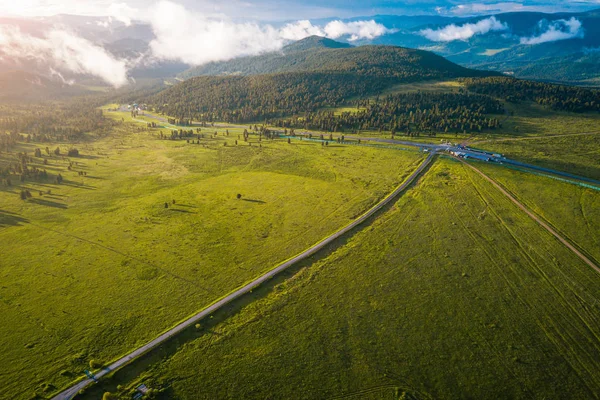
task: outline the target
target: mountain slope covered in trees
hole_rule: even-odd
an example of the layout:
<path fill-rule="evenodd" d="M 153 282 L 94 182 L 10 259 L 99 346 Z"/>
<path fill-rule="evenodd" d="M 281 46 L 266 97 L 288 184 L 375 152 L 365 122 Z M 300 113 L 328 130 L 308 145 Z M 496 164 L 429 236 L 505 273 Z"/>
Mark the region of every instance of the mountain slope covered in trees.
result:
<path fill-rule="evenodd" d="M 318 45 L 307 50 L 294 50 L 273 60 L 266 56 L 238 60 L 238 66 L 244 64 L 244 76 L 201 76 L 192 78 L 145 100 L 158 111 L 180 119 L 190 119 L 208 121 L 221 120 L 235 122 L 259 121 L 314 111 L 321 108 L 338 106 L 352 99 L 374 95 L 395 84 L 427 80 L 487 76 L 491 73 L 463 68 L 430 52 L 389 46 L 364 46 L 356 48 L 332 48 L 336 42 L 309 38 L 308 43 Z M 248 69 L 252 64 L 257 72 L 277 72 L 266 74 L 252 74 Z M 258 58 L 266 62 L 253 64 L 250 60 Z M 305 48 L 304 43 L 296 44 L 295 48 Z M 221 67 L 234 64 L 220 63 Z M 213 68 L 214 75 L 220 74 Z M 206 75 L 211 67 L 207 65 Z"/>
<path fill-rule="evenodd" d="M 433 75 L 440 76 L 472 76 L 483 73 L 464 68 L 430 52 L 393 46 L 367 46 L 353 47 L 331 40 L 313 36 L 294 43 L 286 47 L 279 53 L 270 53 L 259 56 L 239 58 L 231 61 L 212 63 L 189 70 L 180 75 L 185 78 L 206 75 L 247 75 L 289 72 L 298 72 L 331 71 L 375 76 L 398 77 L 417 76 L 421 75 L 425 78 Z"/>

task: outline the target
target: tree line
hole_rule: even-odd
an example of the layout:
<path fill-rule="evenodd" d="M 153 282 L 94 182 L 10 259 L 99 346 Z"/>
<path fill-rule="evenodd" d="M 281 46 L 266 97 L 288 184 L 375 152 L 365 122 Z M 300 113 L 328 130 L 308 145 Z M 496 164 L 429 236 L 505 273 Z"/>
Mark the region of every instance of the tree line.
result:
<path fill-rule="evenodd" d="M 234 123 L 252 122 L 315 111 L 321 108 L 341 105 L 350 97 L 364 97 L 377 93 L 389 86 L 391 82 L 389 78 L 375 78 L 361 77 L 351 74 L 327 73 L 284 73 L 270 75 L 217 77 L 213 76 L 205 76 L 193 78 L 147 99 L 148 103 L 153 105 L 154 110 L 170 116 L 175 120 L 184 121 L 191 120 L 210 123 L 216 121 L 224 121 Z"/>
<path fill-rule="evenodd" d="M 523 80 L 507 77 L 488 77 L 486 78 L 465 78 L 461 80 L 469 91 L 487 95 L 502 99 L 509 102 L 516 103 L 523 101 L 533 101 L 541 105 L 546 106 L 554 110 L 576 112 L 600 111 L 600 91 L 584 88 Z"/>
<path fill-rule="evenodd" d="M 49 102 L 51 103 L 20 105 L 12 105 L 5 112 L 0 114 L 0 130 L 8 134 L 9 138 L 0 134 L 0 144 L 5 145 L 14 138 L 14 134 L 24 134 L 23 138 L 27 142 L 75 141 L 81 139 L 85 134 L 90 133 L 100 134 L 109 132 L 116 122 L 104 117 L 102 110 L 96 108 L 96 104 L 89 104 L 82 102 L 78 104 L 70 103 Z"/>
<path fill-rule="evenodd" d="M 464 93 L 443 93 L 416 92 L 389 95 L 371 100 L 359 100 L 355 102 L 356 111 L 347 111 L 337 115 L 331 111 L 321 111 L 308 114 L 304 117 L 297 117 L 273 121 L 276 126 L 287 128 L 299 128 L 335 132 L 341 132 L 350 131 L 354 133 L 367 130 L 391 131 L 392 134 L 417 135 L 424 133 L 434 136 L 438 133 L 480 132 L 501 127 L 500 120 L 491 114 L 501 114 L 505 112 L 503 105 L 498 101 L 488 96 Z"/>

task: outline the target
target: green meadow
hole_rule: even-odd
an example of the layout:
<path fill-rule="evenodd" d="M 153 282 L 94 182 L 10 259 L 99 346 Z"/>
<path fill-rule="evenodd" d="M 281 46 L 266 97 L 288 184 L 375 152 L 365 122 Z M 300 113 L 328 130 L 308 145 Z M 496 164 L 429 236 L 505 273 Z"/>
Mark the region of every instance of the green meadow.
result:
<path fill-rule="evenodd" d="M 89 389 L 80 398 L 97 399 L 108 391 L 126 399 L 141 381 L 156 389 L 159 398 L 355 398 L 378 399 L 481 398 L 596 398 L 600 390 L 599 362 L 600 286 L 598 275 L 479 176 L 451 159 L 439 156 L 432 167 L 393 205 L 337 243 Z M 35 166 L 63 176 L 63 182 L 29 180 L 0 187 L 0 311 L 5 322 L 0 328 L 4 368 L 0 376 L 0 386 L 10 399 L 47 398 L 81 377 L 84 369 L 96 370 L 142 345 L 193 314 L 351 222 L 400 184 L 425 159 L 423 153 L 363 141 L 361 146 L 298 140 L 268 140 L 252 134 L 246 143 L 241 135 L 245 127 L 217 123 L 181 140 L 160 139 L 171 134 L 170 126 L 150 117 L 110 111 L 104 107 L 107 116 L 121 122 L 105 137 L 92 137 L 78 143 L 53 143 L 50 149 L 79 149 L 80 157 L 48 154 L 33 158 L 34 150 L 46 144 L 21 143 L 10 153 L 0 153 L 0 164 L 17 162 L 15 152 L 26 152 Z M 446 139 L 502 153 L 511 158 L 599 179 L 598 115 L 551 112 L 534 104 L 509 105 L 502 129 L 482 135 L 445 135 L 396 139 L 436 143 Z M 599 258 L 600 192 L 491 164 L 476 164 L 596 262 Z M 431 82 L 391 90 L 457 91 L 457 82 Z M 361 132 L 362 136 L 389 137 L 389 133 Z M 28 189 L 33 196 L 23 202 L 18 193 Z M 146 128 L 146 122 L 156 122 L 160 128 Z"/>
<path fill-rule="evenodd" d="M 547 163 L 561 169 L 570 169 L 573 173 L 590 172 L 597 175 L 599 171 L 591 171 L 598 163 L 598 134 L 600 134 L 600 115 L 596 113 L 573 113 L 552 110 L 535 103 L 525 101 L 520 103 L 503 102 L 506 110 L 506 115 L 497 115 L 502 124 L 502 128 L 477 134 L 449 133 L 439 133 L 434 137 L 430 137 L 425 134 L 412 137 L 396 134 L 395 139 L 438 144 L 442 141 L 449 141 L 455 143 L 465 143 L 473 146 L 514 155 L 524 161 Z M 398 85 L 385 90 L 381 95 L 417 92 L 458 92 L 463 85 L 457 81 L 433 81 Z M 384 131 L 366 130 L 359 133 L 363 136 L 378 138 L 391 138 L 390 132 Z M 343 107 L 324 109 L 338 115 L 344 112 L 357 112 L 356 105 Z M 581 153 L 587 153 L 596 157 L 586 160 L 580 160 Z M 553 138 L 546 136 L 565 135 L 564 138 Z M 524 139 L 523 143 L 511 142 L 516 139 Z M 580 135 L 583 133 L 594 133 L 597 135 Z M 323 133 L 329 136 L 329 131 Z M 547 157 L 541 157 L 545 152 Z"/>
<path fill-rule="evenodd" d="M 0 189 L 0 242 L 2 246 L 0 277 L 0 313 L 2 317 L 0 351 L 4 358 L 0 382 L 3 397 L 15 399 L 47 397 L 81 376 L 85 368 L 94 370 L 145 343 L 182 320 L 349 223 L 400 184 L 424 158 L 419 152 L 340 145 L 323 146 L 319 143 L 261 140 L 252 135 L 249 143 L 237 139 L 240 129 L 211 128 L 197 145 L 183 140 L 159 140 L 159 131 L 125 121 L 107 137 L 83 142 L 58 144 L 64 154 L 71 146 L 79 149 L 80 157 L 45 155 L 29 164 L 63 176 L 62 184 L 38 181 L 15 182 Z M 23 143 L 13 150 L 33 156 L 36 145 Z M 0 162 L 15 162 L 14 154 L 1 153 Z M 20 190 L 29 190 L 33 197 L 23 202 L 19 197 Z M 128 116 L 112 114 L 117 120 Z"/>
<path fill-rule="evenodd" d="M 597 265 L 600 264 L 600 202 L 600 190 L 596 190 L 571 183 L 559 181 L 554 179 L 511 169 L 493 164 L 477 162 L 475 166 L 481 170 L 500 184 L 531 210 L 541 217 L 563 236 L 594 259 Z"/>
<path fill-rule="evenodd" d="M 600 132 L 594 134 L 584 135 L 567 135 L 551 137 L 540 137 L 505 140 L 501 139 L 484 143 L 473 142 L 473 146 L 482 148 L 503 154 L 507 157 L 533 164 L 600 180 Z"/>
<path fill-rule="evenodd" d="M 412 399 L 501 398 L 519 399 L 598 398 L 600 382 L 600 276 L 472 170 L 449 158 L 439 158 L 423 177 L 392 206 L 363 228 L 278 282 L 258 290 L 239 304 L 227 308 L 145 357 L 89 389 L 79 399 L 96 399 L 108 391 L 126 400 L 141 382 L 154 390 L 157 398 L 172 399 L 252 398 Z M 530 204 L 545 208 L 544 192 L 529 196 L 543 184 L 563 193 L 567 189 L 557 182 L 524 178 L 524 189 L 516 194 Z M 556 215 L 556 206 L 543 215 L 565 232 L 574 234 L 576 227 L 569 227 L 565 216 Z M 521 175 L 485 170 L 513 190 Z M 569 207 L 576 207 L 579 200 L 575 194 L 562 200 Z M 573 237 L 591 253 L 595 242 Z M 593 206 L 598 198 L 597 193 L 581 194 Z"/>

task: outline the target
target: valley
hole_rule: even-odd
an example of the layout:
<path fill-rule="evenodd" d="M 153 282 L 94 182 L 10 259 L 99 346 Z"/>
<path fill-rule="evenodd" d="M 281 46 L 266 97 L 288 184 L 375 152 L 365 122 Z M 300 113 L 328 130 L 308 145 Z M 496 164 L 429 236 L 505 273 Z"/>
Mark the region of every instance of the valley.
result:
<path fill-rule="evenodd" d="M 307 35 L 299 40 L 277 39 L 295 32 L 292 22 L 269 28 L 223 21 L 219 25 L 269 36 L 280 47 L 255 50 L 242 34 L 240 54 L 223 55 L 200 40 L 180 57 L 159 57 L 185 29 L 165 34 L 157 26 L 119 19 L 87 19 L 65 16 L 42 19 L 37 29 L 55 26 L 46 39 L 35 36 L 35 26 L 19 25 L 23 32 L 0 28 L 0 44 L 23 33 L 36 37 L 22 52 L 41 47 L 43 56 L 55 57 L 44 40 L 68 40 L 71 73 L 47 77 L 37 71 L 4 72 L 7 61 L 0 58 L 0 316 L 0 398 L 69 400 L 262 398 L 341 399 L 549 399 L 560 398 L 599 399 L 600 375 L 600 91 L 591 87 L 553 84 L 537 71 L 539 45 L 552 51 L 572 39 L 592 45 L 594 11 L 577 14 L 516 13 L 468 18 L 376 16 L 372 21 L 322 21 L 324 36 Z M 502 73 L 513 66 L 510 55 L 527 48 L 536 80 L 524 80 Z M 538 43 L 547 29 L 569 34 L 577 20 L 587 33 L 568 39 Z M 458 40 L 438 41 L 464 26 L 482 30 L 480 21 L 490 21 L 489 31 Z M 165 2 L 158 4 L 186 21 L 185 7 Z M 99 68 L 77 55 L 91 47 Z M 322 26 L 300 20 L 302 29 L 319 33 Z M 390 46 L 386 41 L 407 41 L 417 48 Z M 483 58 L 491 60 L 487 70 L 472 69 Z M 74 28 L 72 35 L 52 23 L 56 20 Z M 333 41 L 334 27 L 350 30 Z M 197 32 L 213 27 L 210 16 Z"/>

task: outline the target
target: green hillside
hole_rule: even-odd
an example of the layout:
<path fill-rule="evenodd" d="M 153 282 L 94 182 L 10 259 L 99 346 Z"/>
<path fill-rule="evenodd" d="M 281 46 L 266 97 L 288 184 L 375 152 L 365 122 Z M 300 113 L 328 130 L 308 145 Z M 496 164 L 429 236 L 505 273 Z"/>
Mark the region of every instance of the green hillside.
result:
<path fill-rule="evenodd" d="M 368 46 L 352 47 L 327 39 L 316 37 L 310 37 L 284 48 L 281 53 L 271 53 L 260 56 L 241 58 L 226 62 L 212 63 L 186 71 L 180 75 L 184 78 L 203 75 L 243 75 L 264 74 L 285 72 L 328 71 L 355 73 L 372 76 L 417 76 L 423 73 L 423 80 L 432 74 L 439 76 L 474 76 L 483 74 L 457 65 L 441 57 L 430 52 L 393 46 Z"/>
<path fill-rule="evenodd" d="M 233 73 L 224 69 L 238 68 L 242 71 L 236 71 L 250 76 L 203 76 L 190 79 L 145 100 L 154 106 L 156 110 L 177 118 L 209 121 L 252 122 L 309 112 L 326 107 L 335 107 L 345 103 L 351 99 L 374 95 L 395 84 L 462 77 L 490 76 L 490 73 L 463 68 L 430 52 L 387 46 L 366 46 L 355 48 L 334 48 L 319 46 L 307 50 L 294 51 L 287 55 L 272 55 L 242 59 L 229 63 L 213 64 L 213 70 L 207 69 L 202 72 Z M 319 43 L 331 46 L 333 42 L 309 38 L 309 44 Z"/>

